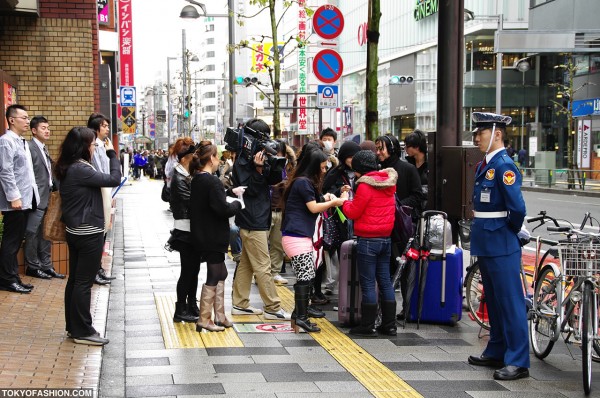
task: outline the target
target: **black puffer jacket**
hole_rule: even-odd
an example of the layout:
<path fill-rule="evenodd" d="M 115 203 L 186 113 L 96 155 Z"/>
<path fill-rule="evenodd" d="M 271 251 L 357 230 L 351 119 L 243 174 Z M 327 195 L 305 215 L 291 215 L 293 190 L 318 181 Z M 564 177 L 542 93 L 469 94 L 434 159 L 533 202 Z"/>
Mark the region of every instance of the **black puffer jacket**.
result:
<path fill-rule="evenodd" d="M 173 216 L 173 218 L 177 220 L 184 219 L 190 219 L 189 207 L 190 203 L 191 185 L 192 176 L 182 174 L 180 168 L 183 166 L 177 165 L 172 176 L 170 191 L 170 204 Z"/>

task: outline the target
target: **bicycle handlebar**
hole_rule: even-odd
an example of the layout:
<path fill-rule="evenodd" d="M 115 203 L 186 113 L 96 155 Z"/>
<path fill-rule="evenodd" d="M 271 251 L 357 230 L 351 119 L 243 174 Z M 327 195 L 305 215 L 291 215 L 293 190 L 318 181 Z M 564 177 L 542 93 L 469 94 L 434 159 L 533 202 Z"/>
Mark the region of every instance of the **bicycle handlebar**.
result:
<path fill-rule="evenodd" d="M 571 231 L 571 228 L 569 227 L 558 227 L 548 226 L 547 229 L 548 231 L 553 232 L 567 232 Z"/>
<path fill-rule="evenodd" d="M 535 217 L 527 220 L 527 223 L 537 222 L 539 221 L 543 221 L 545 218 L 545 216 L 537 216 L 539 217 Z"/>

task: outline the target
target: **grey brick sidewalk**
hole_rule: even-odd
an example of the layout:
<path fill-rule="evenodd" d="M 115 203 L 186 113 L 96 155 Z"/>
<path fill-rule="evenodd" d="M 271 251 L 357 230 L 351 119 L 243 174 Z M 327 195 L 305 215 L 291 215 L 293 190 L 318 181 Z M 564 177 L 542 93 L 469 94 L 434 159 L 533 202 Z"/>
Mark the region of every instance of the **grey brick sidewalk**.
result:
<path fill-rule="evenodd" d="M 111 285 L 106 333 L 111 342 L 104 348 L 100 385 L 100 397 L 226 396 L 231 397 L 368 397 L 373 395 L 308 334 L 239 334 L 244 348 L 165 349 L 154 293 L 174 293 L 179 271 L 178 254 L 166 252 L 163 248 L 172 227 L 171 213 L 166 211 L 168 205 L 160 200 L 161 182 L 142 179 L 122 188 L 119 193 L 114 235 L 113 274 L 118 278 Z M 580 349 L 569 347 L 574 357 L 560 341 L 545 362 L 532 357 L 531 378 L 512 382 L 497 382 L 492 379 L 493 370 L 471 366 L 466 362 L 468 355 L 481 353 L 487 338 L 478 339 L 479 328 L 465 315 L 456 327 L 424 325 L 418 330 L 411 323 L 394 338 L 353 339 L 365 350 L 426 397 L 582 397 Z M 592 396 L 600 396 L 600 374 L 598 364 L 594 364 L 595 369 Z M 230 308 L 231 281 L 234 263 L 228 261 L 229 275 L 226 288 L 226 307 Z M 324 307 L 332 323 L 338 325 L 332 302 Z M 258 306 L 261 301 L 254 286 L 251 302 Z M 200 272 L 201 284 L 207 270 L 202 267 Z"/>

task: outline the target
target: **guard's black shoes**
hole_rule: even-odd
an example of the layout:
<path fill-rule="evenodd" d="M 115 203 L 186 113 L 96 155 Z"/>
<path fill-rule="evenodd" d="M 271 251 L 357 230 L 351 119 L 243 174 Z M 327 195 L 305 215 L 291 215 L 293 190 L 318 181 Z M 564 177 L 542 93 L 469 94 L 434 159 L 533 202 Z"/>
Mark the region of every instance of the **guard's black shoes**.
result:
<path fill-rule="evenodd" d="M 54 278 L 65 279 L 66 277 L 66 275 L 57 272 L 52 268 L 49 269 L 44 271 L 47 274 Z"/>
<path fill-rule="evenodd" d="M 100 275 L 100 277 L 106 280 L 113 280 L 117 278 L 113 276 L 108 276 L 103 268 L 100 268 L 98 272 L 98 275 Z"/>
<path fill-rule="evenodd" d="M 468 359 L 468 363 L 472 365 L 498 368 L 502 368 L 504 365 L 503 361 L 482 355 L 480 356 L 469 356 Z"/>
<path fill-rule="evenodd" d="M 108 280 L 104 279 L 97 274 L 96 274 L 95 278 L 94 283 L 98 285 L 106 285 L 112 283 Z"/>
<path fill-rule="evenodd" d="M 73 337 L 74 342 L 77 344 L 91 345 L 98 346 L 102 346 L 109 343 L 109 340 L 101 337 L 97 334 L 81 337 Z"/>
<path fill-rule="evenodd" d="M 25 274 L 32 277 L 42 279 L 51 279 L 52 277 L 48 274 L 41 270 L 37 269 L 27 268 Z"/>
<path fill-rule="evenodd" d="M 516 380 L 521 378 L 525 378 L 529 377 L 529 373 L 528 368 L 514 366 L 510 365 L 502 368 L 495 371 L 493 377 L 497 380 Z"/>
<path fill-rule="evenodd" d="M 30 293 L 32 289 L 28 289 L 22 286 L 18 283 L 14 282 L 9 285 L 4 285 L 0 286 L 0 290 L 3 290 L 17 293 L 26 294 Z"/>

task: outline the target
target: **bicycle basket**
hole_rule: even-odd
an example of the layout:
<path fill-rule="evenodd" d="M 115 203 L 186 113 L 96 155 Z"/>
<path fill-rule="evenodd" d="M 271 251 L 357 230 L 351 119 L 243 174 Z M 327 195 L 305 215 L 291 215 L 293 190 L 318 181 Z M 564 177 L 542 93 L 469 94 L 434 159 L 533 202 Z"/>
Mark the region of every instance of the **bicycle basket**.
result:
<path fill-rule="evenodd" d="M 589 277 L 594 275 L 600 273 L 600 244 L 595 241 L 579 241 L 575 242 L 560 242 L 558 246 L 559 250 L 560 260 L 566 276 L 576 276 Z"/>
<path fill-rule="evenodd" d="M 458 223 L 459 228 L 458 228 L 461 244 L 464 249 L 469 250 L 470 250 L 470 238 L 472 219 L 462 219 L 464 220 L 459 220 Z"/>

